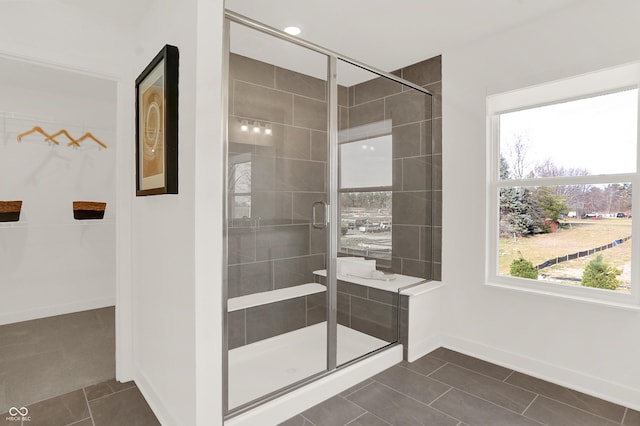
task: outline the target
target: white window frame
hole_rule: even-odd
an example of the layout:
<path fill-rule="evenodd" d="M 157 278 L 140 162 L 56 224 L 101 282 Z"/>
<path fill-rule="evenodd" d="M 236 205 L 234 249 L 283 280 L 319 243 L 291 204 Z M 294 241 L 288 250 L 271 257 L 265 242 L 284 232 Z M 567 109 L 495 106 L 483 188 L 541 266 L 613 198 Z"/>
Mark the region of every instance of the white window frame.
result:
<path fill-rule="evenodd" d="M 604 70 L 487 97 L 487 174 L 486 275 L 486 285 L 566 298 L 632 309 L 640 309 L 640 236 L 639 232 L 640 220 L 638 213 L 640 206 L 640 145 L 637 140 L 636 159 L 636 172 L 632 173 L 580 176 L 499 180 L 500 156 L 500 115 L 506 113 L 621 91 L 640 87 L 640 62 Z M 498 271 L 499 223 L 499 189 L 509 187 L 527 187 L 575 184 L 604 184 L 630 182 L 635 189 L 632 194 L 632 213 L 633 217 L 631 246 L 632 254 L 631 287 L 630 294 L 607 290 L 499 275 Z M 640 138 L 640 116 L 638 120 L 638 138 Z M 638 111 L 640 115 L 640 94 Z"/>

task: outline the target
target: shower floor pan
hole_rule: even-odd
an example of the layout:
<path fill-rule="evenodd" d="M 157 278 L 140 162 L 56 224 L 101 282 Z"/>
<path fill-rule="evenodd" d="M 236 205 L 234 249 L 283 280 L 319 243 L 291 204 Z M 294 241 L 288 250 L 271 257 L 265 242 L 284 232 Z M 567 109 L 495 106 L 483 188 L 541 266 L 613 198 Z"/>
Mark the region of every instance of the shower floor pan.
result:
<path fill-rule="evenodd" d="M 326 322 L 323 322 L 234 349 L 229 351 L 229 407 L 232 409 L 239 406 L 326 370 Z M 388 342 L 368 335 L 344 326 L 338 325 L 337 334 L 337 363 L 340 365 L 388 345 Z"/>

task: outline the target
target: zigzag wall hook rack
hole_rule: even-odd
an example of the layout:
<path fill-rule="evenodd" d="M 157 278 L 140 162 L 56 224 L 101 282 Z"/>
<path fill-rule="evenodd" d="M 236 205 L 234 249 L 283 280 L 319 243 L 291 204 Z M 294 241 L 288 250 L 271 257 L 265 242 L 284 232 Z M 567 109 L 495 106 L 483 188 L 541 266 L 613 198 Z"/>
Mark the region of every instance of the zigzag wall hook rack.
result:
<path fill-rule="evenodd" d="M 17 140 L 19 143 L 22 139 L 22 138 L 33 133 L 39 133 L 45 137 L 44 141 L 54 143 L 55 145 L 59 145 L 59 141 L 54 138 L 58 137 L 62 135 L 66 136 L 69 141 L 66 146 L 71 146 L 80 147 L 82 142 L 87 139 L 91 139 L 101 147 L 106 149 L 107 145 L 94 136 L 91 132 L 87 132 L 81 136 L 77 139 L 73 138 L 66 129 L 62 129 L 57 132 L 53 134 L 49 134 L 40 127 L 35 125 L 33 128 L 18 135 Z"/>

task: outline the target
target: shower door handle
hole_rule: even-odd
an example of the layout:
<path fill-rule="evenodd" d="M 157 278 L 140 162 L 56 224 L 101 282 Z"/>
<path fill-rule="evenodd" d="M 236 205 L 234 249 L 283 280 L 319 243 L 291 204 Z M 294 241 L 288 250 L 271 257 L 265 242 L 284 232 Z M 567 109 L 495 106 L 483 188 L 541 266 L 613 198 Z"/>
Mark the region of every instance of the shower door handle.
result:
<path fill-rule="evenodd" d="M 313 228 L 318 229 L 325 229 L 327 225 L 327 204 L 323 201 L 315 201 L 312 206 L 312 224 Z M 323 220 L 320 222 L 317 221 L 317 213 L 318 208 L 322 208 Z"/>

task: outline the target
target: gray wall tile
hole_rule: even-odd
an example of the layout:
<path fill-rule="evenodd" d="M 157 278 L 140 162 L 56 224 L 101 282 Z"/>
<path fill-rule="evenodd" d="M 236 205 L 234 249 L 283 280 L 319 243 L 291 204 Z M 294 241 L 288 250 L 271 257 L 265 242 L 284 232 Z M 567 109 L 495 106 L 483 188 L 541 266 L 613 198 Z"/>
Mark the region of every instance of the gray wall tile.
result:
<path fill-rule="evenodd" d="M 346 87 L 341 85 L 338 85 L 338 104 L 339 106 L 348 107 L 349 105 L 348 94 L 349 96 L 349 88 Z"/>
<path fill-rule="evenodd" d="M 316 100 L 299 96 L 294 96 L 294 118 L 293 123 L 297 126 L 304 127 L 316 130 L 327 131 L 327 114 L 328 114 L 326 102 Z"/>
<path fill-rule="evenodd" d="M 261 142 L 267 141 L 270 145 L 256 145 L 256 152 L 258 155 L 269 156 L 275 156 L 284 158 L 305 159 L 310 159 L 310 130 L 305 128 L 295 127 L 286 125 L 272 124 L 272 136 L 261 135 Z"/>
<path fill-rule="evenodd" d="M 273 289 L 272 278 L 272 267 L 270 262 L 258 262 L 254 263 L 248 263 L 228 266 L 228 297 L 236 297 L 261 292 L 268 291 Z"/>
<path fill-rule="evenodd" d="M 327 307 L 326 309 L 327 292 L 322 293 L 317 293 L 306 297 L 307 326 L 316 324 L 322 322 L 326 321 Z"/>
<path fill-rule="evenodd" d="M 273 261 L 274 279 L 274 289 L 282 288 L 294 286 L 307 283 L 313 283 L 314 279 L 313 270 L 325 269 L 324 255 L 307 256 Z"/>
<path fill-rule="evenodd" d="M 434 148 L 433 143 L 435 136 L 433 132 L 437 129 L 434 128 L 434 120 L 425 120 L 420 123 L 421 129 L 420 151 L 421 155 L 427 155 L 431 154 L 435 152 Z"/>
<path fill-rule="evenodd" d="M 251 187 L 252 191 L 267 191 L 275 189 L 275 184 L 276 162 L 275 158 L 270 156 L 268 157 L 254 155 L 251 160 Z"/>
<path fill-rule="evenodd" d="M 433 129 L 432 131 L 433 143 L 433 153 L 442 153 L 442 118 L 436 118 L 432 120 Z"/>
<path fill-rule="evenodd" d="M 301 328 L 306 326 L 306 304 L 304 296 L 299 298 L 291 299 L 259 306 L 247 309 L 246 315 L 247 327 L 247 344 L 268 338 Z"/>
<path fill-rule="evenodd" d="M 433 235 L 433 249 L 434 247 L 433 254 L 433 261 L 440 263 L 442 262 L 442 227 L 435 227 L 432 229 Z"/>
<path fill-rule="evenodd" d="M 300 160 L 294 160 L 277 158 L 275 162 L 276 172 L 276 178 L 275 187 L 279 191 L 325 192 L 325 175 L 326 163 Z"/>
<path fill-rule="evenodd" d="M 327 132 L 321 131 L 311 130 L 311 160 L 317 161 L 321 161 L 326 162 L 328 157 L 327 156 L 327 145 L 328 141 L 327 136 Z"/>
<path fill-rule="evenodd" d="M 360 285 L 341 280 L 337 280 L 337 289 L 339 293 L 344 293 L 357 296 L 362 298 L 366 298 L 368 293 L 367 292 L 367 287 Z"/>
<path fill-rule="evenodd" d="M 420 225 L 431 225 L 431 193 L 427 191 L 414 191 L 412 192 L 394 192 L 392 200 L 392 214 L 394 227 L 397 224 Z"/>
<path fill-rule="evenodd" d="M 411 276 L 415 277 L 419 277 L 427 279 L 431 279 L 432 275 L 432 263 L 424 261 L 409 259 L 403 259 L 402 274 Z"/>
<path fill-rule="evenodd" d="M 432 162 L 432 189 L 437 190 L 442 190 L 442 154 L 436 154 L 431 156 Z"/>
<path fill-rule="evenodd" d="M 385 119 L 384 111 L 385 105 L 382 99 L 351 107 L 349 110 L 349 128 L 354 128 L 366 124 L 379 122 Z"/>
<path fill-rule="evenodd" d="M 433 96 L 433 118 L 442 118 L 442 82 L 437 82 L 439 83 L 435 83 L 424 86 Z"/>
<path fill-rule="evenodd" d="M 317 229 L 309 225 L 310 241 L 310 249 L 309 247 L 310 254 L 325 254 L 327 251 L 327 229 Z"/>
<path fill-rule="evenodd" d="M 314 202 L 321 201 L 326 202 L 326 192 L 293 192 L 293 219 L 298 222 L 307 223 L 311 223 L 312 215 L 312 207 Z"/>
<path fill-rule="evenodd" d="M 393 159 L 392 162 L 392 191 L 401 191 L 403 183 L 402 179 L 403 177 L 403 159 Z"/>
<path fill-rule="evenodd" d="M 441 227 L 442 225 L 442 190 L 437 190 L 432 192 L 432 199 L 433 205 L 430 211 L 433 214 L 431 222 L 432 226 Z"/>
<path fill-rule="evenodd" d="M 251 195 L 251 214 L 252 218 L 261 218 L 260 223 L 264 225 L 271 224 L 277 225 L 284 224 L 292 224 L 292 192 L 254 191 Z"/>
<path fill-rule="evenodd" d="M 421 123 L 412 123 L 406 125 L 392 127 L 392 140 L 393 158 L 413 157 L 421 154 L 421 146 L 422 140 Z"/>
<path fill-rule="evenodd" d="M 396 306 L 398 305 L 398 293 L 394 292 L 382 290 L 370 287 L 368 289 L 368 299 L 389 305 Z"/>
<path fill-rule="evenodd" d="M 392 119 L 392 126 L 397 126 L 410 123 L 423 121 L 431 118 L 431 104 L 430 97 L 416 91 L 405 92 L 385 98 L 385 119 Z"/>
<path fill-rule="evenodd" d="M 437 56 L 432 58 L 425 60 L 402 69 L 402 77 L 407 80 L 412 82 L 417 85 L 422 86 L 442 80 L 441 63 L 441 56 Z"/>
<path fill-rule="evenodd" d="M 275 68 L 273 65 L 240 55 L 231 53 L 229 57 L 229 73 L 230 79 L 236 79 L 268 87 L 274 87 L 275 75 Z"/>
<path fill-rule="evenodd" d="M 262 120 L 284 124 L 293 124 L 293 99 L 294 95 L 288 93 L 251 84 L 237 81 L 234 87 L 234 113 L 238 116 L 250 118 L 253 120 Z"/>
<path fill-rule="evenodd" d="M 228 228 L 228 263 L 231 264 L 243 263 L 255 261 L 255 234 L 250 228 Z"/>
<path fill-rule="evenodd" d="M 338 323 L 347 327 L 351 327 L 351 297 L 345 293 L 337 293 L 337 311 L 338 309 L 337 317 Z"/>
<path fill-rule="evenodd" d="M 403 159 L 403 191 L 422 191 L 431 190 L 432 180 L 432 173 L 431 156 L 421 156 Z"/>
<path fill-rule="evenodd" d="M 427 261 L 434 261 L 434 234 L 432 228 L 427 226 L 419 226 L 420 240 L 420 252 L 419 259 Z"/>
<path fill-rule="evenodd" d="M 242 346 L 246 344 L 246 332 L 245 313 L 245 309 L 236 311 L 229 312 L 227 317 L 228 333 L 228 345 L 229 349 L 233 349 Z"/>
<path fill-rule="evenodd" d="M 402 91 L 402 86 L 401 84 L 383 77 L 377 77 L 354 86 L 354 90 L 355 98 L 354 103 L 356 105 L 378 99 L 398 93 Z M 371 74 L 372 78 L 375 74 Z"/>
<path fill-rule="evenodd" d="M 397 314 L 397 308 L 377 302 L 356 297 L 351 297 L 351 328 L 381 339 L 390 342 L 398 341 L 397 328 L 398 321 Z"/>
<path fill-rule="evenodd" d="M 275 72 L 276 84 L 276 88 L 288 92 L 308 97 L 317 99 L 322 101 L 326 101 L 326 82 L 327 81 L 278 67 L 276 67 Z"/>
<path fill-rule="evenodd" d="M 403 258 L 416 259 L 420 259 L 420 250 L 421 236 L 419 227 L 415 226 L 395 224 L 395 222 L 392 227 L 392 249 L 393 255 Z"/>
<path fill-rule="evenodd" d="M 309 225 L 282 225 L 284 226 L 268 227 L 261 228 L 256 231 L 256 260 L 269 260 L 301 256 L 309 254 Z"/>

